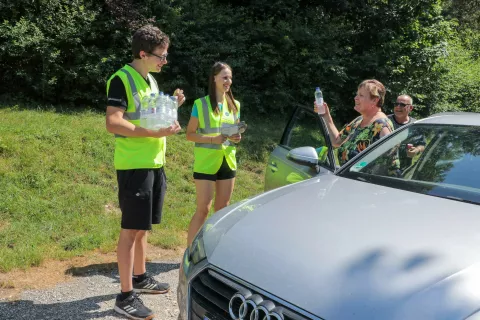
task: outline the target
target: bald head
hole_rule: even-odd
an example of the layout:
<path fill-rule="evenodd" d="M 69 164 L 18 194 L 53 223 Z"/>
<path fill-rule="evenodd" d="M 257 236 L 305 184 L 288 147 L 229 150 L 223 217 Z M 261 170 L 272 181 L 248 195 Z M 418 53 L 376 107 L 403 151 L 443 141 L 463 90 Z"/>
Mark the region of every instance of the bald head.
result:
<path fill-rule="evenodd" d="M 398 123 L 405 123 L 409 121 L 409 114 L 412 110 L 413 109 L 412 102 L 412 98 L 408 95 L 401 95 L 397 97 L 396 102 L 394 106 L 394 112 L 395 118 Z"/>
<path fill-rule="evenodd" d="M 401 101 L 410 105 L 413 105 L 413 102 L 412 98 L 408 95 L 401 95 L 397 97 L 397 101 Z"/>

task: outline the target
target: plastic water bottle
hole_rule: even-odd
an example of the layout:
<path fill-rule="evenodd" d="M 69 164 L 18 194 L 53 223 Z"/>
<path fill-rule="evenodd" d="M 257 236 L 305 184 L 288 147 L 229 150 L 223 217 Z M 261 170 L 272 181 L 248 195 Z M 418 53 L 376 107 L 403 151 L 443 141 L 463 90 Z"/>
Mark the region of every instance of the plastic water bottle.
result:
<path fill-rule="evenodd" d="M 315 94 L 315 100 L 318 107 L 318 114 L 324 114 L 325 112 L 324 102 L 323 98 L 323 94 L 319 87 L 316 87 Z"/>
<path fill-rule="evenodd" d="M 143 96 L 142 101 L 141 99 L 140 118 L 140 126 L 144 128 L 147 128 L 147 121 L 149 104 L 150 96 Z"/>
<path fill-rule="evenodd" d="M 165 101 L 163 92 L 160 92 L 158 96 L 158 98 L 156 102 L 155 129 L 159 129 L 163 127 L 163 119 L 164 115 Z"/>
<path fill-rule="evenodd" d="M 178 119 L 178 97 L 176 96 L 172 96 L 172 124 L 174 124 Z"/>
<path fill-rule="evenodd" d="M 151 93 L 150 96 L 148 107 L 147 126 L 148 129 L 155 129 L 156 119 L 156 113 L 157 95 L 156 93 Z"/>
<path fill-rule="evenodd" d="M 169 127 L 172 123 L 171 115 L 172 105 L 172 100 L 170 96 L 171 95 L 166 94 L 165 97 L 165 106 L 163 116 L 163 124 L 162 124 L 164 128 Z"/>

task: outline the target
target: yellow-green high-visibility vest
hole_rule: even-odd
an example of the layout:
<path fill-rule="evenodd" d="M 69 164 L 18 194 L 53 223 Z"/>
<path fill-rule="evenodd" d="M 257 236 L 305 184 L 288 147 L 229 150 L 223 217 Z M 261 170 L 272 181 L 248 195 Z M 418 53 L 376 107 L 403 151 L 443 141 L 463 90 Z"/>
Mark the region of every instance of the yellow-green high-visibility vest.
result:
<path fill-rule="evenodd" d="M 237 170 L 236 156 L 236 148 L 230 143 L 219 144 L 199 143 L 195 143 L 194 153 L 195 155 L 194 168 L 194 172 L 209 174 L 214 174 L 220 169 L 224 156 L 231 170 Z M 224 105 L 220 114 L 216 115 L 213 110 L 208 96 L 198 99 L 194 102 L 198 111 L 198 119 L 199 123 L 197 133 L 208 136 L 216 136 L 220 134 L 220 130 L 222 123 L 231 124 L 235 124 L 238 120 L 238 115 L 240 111 L 240 103 L 235 100 L 237 108 L 237 112 L 233 113 L 228 110 L 227 104 Z"/>
<path fill-rule="evenodd" d="M 115 141 L 114 165 L 116 170 L 140 169 L 144 168 L 146 169 L 161 168 L 165 163 L 165 159 L 166 141 L 165 137 L 160 138 L 146 137 L 127 137 L 115 134 Z M 107 95 L 111 81 L 116 75 L 121 79 L 125 87 L 128 101 L 128 105 L 123 115 L 124 119 L 138 126 L 140 125 L 140 119 L 141 101 L 144 96 L 148 96 L 151 93 L 159 93 L 158 86 L 154 78 L 149 73 L 147 76 L 150 83 L 150 87 L 146 81 L 134 68 L 129 65 L 125 66 L 112 75 L 107 83 Z"/>

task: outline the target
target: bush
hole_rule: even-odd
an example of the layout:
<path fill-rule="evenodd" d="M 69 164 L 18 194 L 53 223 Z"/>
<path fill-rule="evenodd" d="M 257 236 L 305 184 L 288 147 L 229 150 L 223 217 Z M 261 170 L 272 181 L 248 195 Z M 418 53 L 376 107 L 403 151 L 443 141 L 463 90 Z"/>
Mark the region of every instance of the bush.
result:
<path fill-rule="evenodd" d="M 24 0 L 14 0 L 0 3 L 0 68 L 5 71 L 0 75 L 0 79 L 11 96 L 40 100 L 44 103 L 86 105 L 101 109 L 105 107 L 105 82 L 113 72 L 131 59 L 130 40 L 132 32 L 142 24 L 155 23 L 172 38 L 169 63 L 157 77 L 164 92 L 171 92 L 178 87 L 184 88 L 189 104 L 196 98 L 206 94 L 208 73 L 213 62 L 223 59 L 234 68 L 234 94 L 242 103 L 245 117 L 262 114 L 288 115 L 297 105 L 312 104 L 314 87 L 321 86 L 327 100 L 332 107 L 336 122 L 342 123 L 354 117 L 353 100 L 358 85 L 363 79 L 376 78 L 387 86 L 387 104 L 392 103 L 399 93 L 408 93 L 414 97 L 419 114 L 423 116 L 443 107 L 439 97 L 446 93 L 445 80 L 449 73 L 462 72 L 470 64 L 478 65 L 478 60 L 469 60 L 467 55 L 458 56 L 452 61 L 447 41 L 455 40 L 451 21 L 444 18 L 441 6 L 437 0 L 399 1 L 324 0 L 321 4 L 308 0 L 295 1 L 265 0 L 233 4 L 229 1 L 155 0 L 116 0 L 101 2 L 90 0 L 41 0 L 33 2 Z M 474 90 L 464 97 L 457 97 L 456 103 L 467 107 L 479 92 Z M 448 63 L 462 64 L 458 68 Z"/>

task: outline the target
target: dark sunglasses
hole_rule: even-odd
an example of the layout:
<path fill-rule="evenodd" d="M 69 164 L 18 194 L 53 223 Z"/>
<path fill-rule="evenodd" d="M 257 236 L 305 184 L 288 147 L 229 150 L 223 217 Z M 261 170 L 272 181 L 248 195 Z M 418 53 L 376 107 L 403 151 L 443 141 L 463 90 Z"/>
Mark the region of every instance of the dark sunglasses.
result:
<path fill-rule="evenodd" d="M 407 106 L 411 105 L 410 104 L 400 103 L 402 102 L 398 102 L 394 103 L 394 106 L 398 106 L 404 108 Z"/>
<path fill-rule="evenodd" d="M 151 52 L 149 53 L 147 53 L 154 56 L 160 59 L 160 61 L 165 61 L 168 55 L 168 53 L 160 56 L 160 55 L 155 54 Z"/>

